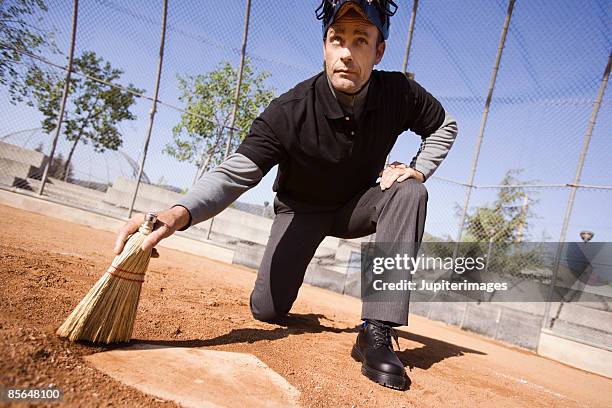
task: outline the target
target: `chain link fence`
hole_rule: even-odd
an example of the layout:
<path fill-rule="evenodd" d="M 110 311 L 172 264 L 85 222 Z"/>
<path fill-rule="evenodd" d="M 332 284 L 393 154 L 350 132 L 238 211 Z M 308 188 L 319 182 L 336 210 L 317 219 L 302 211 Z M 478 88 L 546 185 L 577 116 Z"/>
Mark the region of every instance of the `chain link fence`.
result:
<path fill-rule="evenodd" d="M 133 211 L 162 210 L 187 191 L 201 173 L 211 168 L 237 146 L 255 115 L 275 97 L 322 70 L 322 33 L 313 11 L 321 1 L 293 2 L 290 12 L 273 1 L 189 2 L 94 0 L 78 2 L 75 28 L 72 23 L 74 3 L 67 0 L 5 0 L 0 3 L 0 96 L 0 185 L 5 189 L 34 195 L 123 219 Z M 459 123 L 460 133 L 447 160 L 428 182 L 429 204 L 425 240 L 432 241 L 532 242 L 579 241 L 581 231 L 591 231 L 597 241 L 612 241 L 610 203 L 612 199 L 612 169 L 610 165 L 609 132 L 612 127 L 612 102 L 606 88 L 612 42 L 609 5 L 603 0 L 589 0 L 578 4 L 570 0 L 555 3 L 471 0 L 460 2 L 399 1 L 381 70 L 406 70 L 438 99 Z M 224 213 L 185 232 L 192 237 L 235 248 L 242 243 L 265 245 L 272 215 L 274 170 Z M 53 144 L 70 55 L 72 30 L 76 30 L 71 85 L 56 146 L 42 192 L 43 175 Z M 389 159 L 408 163 L 421 142 L 414 134 L 401 135 Z M 341 251 L 341 241 L 328 239 L 319 252 L 318 263 Z M 538 323 L 548 326 L 559 305 L 547 305 L 552 308 L 538 314 Z M 607 304 L 590 306 L 598 312 L 610 312 Z M 437 314 L 433 306 L 423 312 L 430 317 Z M 239 99 L 235 91 L 242 66 Z M 163 56 L 159 84 L 155 79 Z M 414 21 L 414 32 L 408 31 L 411 17 Z"/>

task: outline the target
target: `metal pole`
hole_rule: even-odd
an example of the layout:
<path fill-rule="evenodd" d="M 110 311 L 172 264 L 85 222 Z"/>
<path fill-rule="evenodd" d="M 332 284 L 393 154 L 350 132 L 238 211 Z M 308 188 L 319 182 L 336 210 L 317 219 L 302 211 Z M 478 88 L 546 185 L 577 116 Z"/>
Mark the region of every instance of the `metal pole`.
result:
<path fill-rule="evenodd" d="M 246 0 L 246 5 L 242 45 L 241 52 L 241 56 L 239 68 L 238 78 L 235 90 L 233 111 L 232 112 L 228 138 L 224 156 L 224 160 L 228 156 L 230 151 L 234 128 L 239 102 L 240 94 L 240 90 L 242 83 L 243 74 L 246 50 L 248 39 L 249 20 L 250 16 L 251 0 Z"/>
<path fill-rule="evenodd" d="M 251 4 L 251 0 L 246 0 L 245 18 L 244 22 L 243 39 L 241 51 L 241 56 L 238 77 L 234 97 L 234 103 L 232 112 L 228 138 L 224 155 L 225 160 L 229 155 L 231 148 L 235 123 L 239 102 L 240 94 L 240 90 L 242 83 L 243 74 L 247 43 L 248 43 L 248 34 L 250 14 Z M 207 233 L 206 239 L 210 239 L 210 237 L 214 222 L 214 216 L 210 221 L 209 227 Z"/>
<path fill-rule="evenodd" d="M 140 183 L 143 172 L 154 121 L 158 96 L 163 63 L 164 50 L 165 44 L 166 23 L 167 17 L 167 0 L 163 0 L 163 7 L 162 26 L 160 46 L 156 80 L 152 107 L 150 113 L 150 117 L 148 129 L 143 152 L 140 164 L 135 188 L 130 205 L 128 214 L 128 218 L 131 218 Z"/>
<path fill-rule="evenodd" d="M 569 224 L 573 209 L 574 202 L 577 190 L 576 186 L 580 184 L 581 175 L 598 114 L 608 81 L 612 65 L 612 52 L 611 52 L 605 69 L 587 128 L 584 138 L 582 149 L 580 153 L 573 184 L 571 188 L 564 217 L 558 246 L 556 252 L 551 283 L 549 288 L 547 301 L 544 314 L 544 319 L 543 328 L 550 326 L 555 322 L 550 320 L 549 316 L 553 291 L 555 286 L 561 257 L 562 245 L 565 241 Z"/>
<path fill-rule="evenodd" d="M 407 44 L 402 71 L 406 74 L 407 73 L 407 69 L 410 52 L 414 29 L 415 24 L 416 16 L 419 0 L 413 0 L 413 7 L 411 15 L 408 35 Z"/>
<path fill-rule="evenodd" d="M 493 93 L 504 47 L 507 34 L 515 2 L 515 0 L 510 0 L 508 6 L 507 14 L 504 23 L 500 40 L 498 47 L 496 59 L 492 74 L 485 106 L 481 120 L 479 132 L 477 140 L 476 150 L 474 154 L 470 176 L 467 187 L 464 204 L 462 210 L 455 248 L 454 255 L 456 256 L 458 248 L 458 244 L 461 240 L 462 236 L 470 198 L 475 176 L 486 124 Z"/>
<path fill-rule="evenodd" d="M 413 0 L 413 8 L 410 20 L 408 36 L 406 50 L 403 65 L 402 72 L 406 75 L 411 79 L 415 79 L 413 74 L 407 74 L 407 69 L 413 35 L 418 5 L 419 0 Z M 388 167 L 390 162 L 390 152 L 386 158 L 384 168 Z"/>
<path fill-rule="evenodd" d="M 38 192 L 38 195 L 42 195 L 48 177 L 48 173 L 53 160 L 54 154 L 61 131 L 61 126 L 64 118 L 65 108 L 69 92 L 70 81 L 72 69 L 74 51 L 76 39 L 78 12 L 78 0 L 73 0 L 73 16 L 72 23 L 71 40 L 68 60 L 68 64 L 60 109 L 58 120 L 55 130 L 55 134 L 52 143 L 51 150 L 49 154 L 48 160 L 45 166 Z"/>

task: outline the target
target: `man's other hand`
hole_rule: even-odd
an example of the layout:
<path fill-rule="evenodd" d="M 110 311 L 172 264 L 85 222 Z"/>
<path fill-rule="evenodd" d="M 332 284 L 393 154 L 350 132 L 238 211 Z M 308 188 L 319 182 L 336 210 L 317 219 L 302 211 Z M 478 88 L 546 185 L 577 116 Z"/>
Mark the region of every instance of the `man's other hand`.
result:
<path fill-rule="evenodd" d="M 145 251 L 149 249 L 153 249 L 152 254 L 153 258 L 159 257 L 158 251 L 154 248 L 161 240 L 170 236 L 179 229 L 184 226 L 189 222 L 189 213 L 183 206 L 177 206 L 157 213 L 157 220 L 151 233 L 147 236 L 140 248 Z M 144 220 L 144 214 L 137 214 L 132 217 L 119 231 L 113 251 L 116 255 L 120 254 L 129 236 L 137 231 Z"/>
<path fill-rule="evenodd" d="M 380 183 L 381 191 L 390 188 L 394 182 L 401 182 L 409 178 L 413 178 L 417 180 L 422 183 L 424 182 L 424 177 L 422 173 L 410 167 L 403 163 L 395 161 L 383 170 L 380 174 L 381 178 Z"/>

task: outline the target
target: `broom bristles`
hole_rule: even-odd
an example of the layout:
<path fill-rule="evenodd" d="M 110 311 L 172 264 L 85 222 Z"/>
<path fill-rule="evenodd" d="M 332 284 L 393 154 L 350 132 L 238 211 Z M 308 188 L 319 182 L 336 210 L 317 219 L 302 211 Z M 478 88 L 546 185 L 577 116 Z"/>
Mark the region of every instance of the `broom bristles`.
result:
<path fill-rule="evenodd" d="M 94 285 L 56 332 L 61 337 L 66 337 L 72 341 L 83 340 L 98 343 L 128 342 L 131 338 L 141 291 L 141 287 L 151 254 L 151 250 L 142 251 L 140 247 L 151 229 L 144 228 L 144 224 L 139 230 L 128 239 L 121 254 L 116 256 L 111 266 Z"/>

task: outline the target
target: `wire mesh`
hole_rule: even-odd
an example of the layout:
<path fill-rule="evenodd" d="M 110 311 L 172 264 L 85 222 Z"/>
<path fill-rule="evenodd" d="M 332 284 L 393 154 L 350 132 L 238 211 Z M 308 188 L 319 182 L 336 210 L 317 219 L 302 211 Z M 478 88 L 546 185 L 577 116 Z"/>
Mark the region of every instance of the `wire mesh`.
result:
<path fill-rule="evenodd" d="M 476 186 L 499 184 L 508 170 L 522 169 L 520 182 L 564 185 L 572 180 L 579 151 L 610 44 L 609 29 L 605 23 L 610 10 L 600 1 L 592 1 L 577 14 L 571 12 L 572 1 L 547 13 L 547 5 L 519 1 L 511 21 L 475 181 Z M 442 102 L 448 112 L 460 119 L 460 134 L 448 158 L 429 184 L 432 195 L 429 225 L 436 226 L 431 235 L 452 235 L 458 206 L 464 190 L 484 102 L 484 97 L 507 3 L 500 1 L 483 3 L 422 3 L 418 8 L 414 41 L 408 70 Z M 102 190 L 118 177 L 133 178 L 141 155 L 151 105 L 150 96 L 157 64 L 162 3 L 134 2 L 128 4 L 107 0 L 98 0 L 80 4 L 76 57 L 91 51 L 122 73 L 112 84 L 138 88 L 144 97 L 135 97 L 130 109 L 137 119 L 120 122 L 117 127 L 122 137 L 120 148 L 99 153 L 88 144 L 78 143 L 71 159 L 72 179 L 95 184 Z M 168 30 L 158 112 L 145 173 L 145 182 L 168 185 L 172 190 L 185 191 L 193 182 L 198 166 L 177 160 L 165 151 L 187 106 L 178 86 L 178 77 L 189 78 L 215 70 L 227 62 L 234 68 L 238 66 L 245 9 L 243 2 L 230 2 L 222 8 L 176 2 L 169 2 Z M 305 23 L 304 16 L 312 13 L 319 1 L 296 4 L 296 12 L 283 16 L 267 2 L 255 1 L 252 6 L 247 58 L 254 72 L 267 74 L 264 84 L 277 95 L 321 69 L 320 27 L 314 18 Z M 49 0 L 42 9 L 33 3 L 32 13 L 20 16 L 27 26 L 49 38 L 48 44 L 14 53 L 20 57 L 12 63 L 22 72 L 33 64 L 44 66 L 55 77 L 62 78 L 70 28 L 70 3 Z M 50 138 L 41 125 L 44 115 L 22 102 L 4 103 L 3 114 L 13 120 L 4 121 L 1 141 L 48 152 Z M 582 177 L 583 184 L 609 186 L 611 173 L 601 169 L 608 160 L 605 137 L 612 121 L 612 106 L 608 92 L 603 101 Z M 532 209 L 545 217 L 536 222 L 539 236 L 554 239 L 566 188 L 541 188 L 539 205 Z M 403 63 L 411 6 L 403 3 L 393 20 L 391 37 L 380 69 L 396 70 Z M 419 145 L 415 135 L 404 135 L 392 152 L 392 160 L 407 161 Z M 475 194 L 470 203 L 471 210 L 492 201 L 501 189 Z M 272 194 L 259 187 L 245 196 L 252 203 L 271 201 Z M 72 146 L 65 138 L 60 141 L 58 153 L 65 161 Z M 610 237 L 610 227 L 599 223 L 601 237 Z M 582 199 L 578 199 L 575 214 L 584 214 Z M 446 191 L 445 200 L 436 200 L 437 190 Z M 0 90 L 7 100 L 11 100 L 6 86 Z M 77 108 L 74 102 L 68 106 L 69 115 Z M 269 178 L 261 184 L 269 188 Z"/>
<path fill-rule="evenodd" d="M 564 1 L 554 3 L 516 1 L 495 87 L 465 225 L 465 240 L 557 241 L 593 105 L 612 46 L 610 27 L 611 10 L 604 0 Z M 75 58 L 95 53 L 101 67 L 92 70 L 74 69 L 75 83 L 88 84 L 99 93 L 114 91 L 134 98 L 127 109 L 134 118 L 111 121 L 119 141 L 104 147 L 94 142 L 101 129 L 90 125 L 91 137 L 82 136 L 76 144 L 65 136 L 71 118 L 87 117 L 86 102 L 75 91 L 68 97 L 67 114 L 45 193 L 48 198 L 118 217 L 126 216 L 143 152 L 159 55 L 162 2 L 98 0 L 80 3 Z M 199 171 L 219 163 L 226 142 L 244 28 L 245 2 L 169 2 L 166 41 L 157 112 L 136 205 L 138 211 L 167 208 L 192 186 Z M 427 184 L 429 195 L 426 240 L 451 241 L 456 235 L 490 79 L 508 3 L 504 0 L 419 2 L 408 70 L 458 121 L 460 133 L 448 157 Z M 56 0 L 1 1 L 0 64 L 0 184 L 5 188 L 36 192 L 50 148 L 55 111 L 46 111 L 31 91 L 60 86 L 65 75 L 71 27 L 72 2 Z M 254 0 L 251 5 L 245 85 L 259 78 L 258 86 L 276 97 L 322 70 L 322 31 L 313 11 L 321 1 L 292 2 L 290 14 L 274 2 Z M 612 241 L 609 207 L 612 181 L 609 136 L 612 120 L 612 96 L 608 90 L 603 99 L 588 150 L 566 238 L 577 241 L 582 230 L 594 231 L 596 240 Z M 393 19 L 384 57 L 377 69 L 400 70 L 404 61 L 412 1 L 401 1 Z M 229 100 L 208 110 L 195 110 L 179 84 L 225 69 L 226 84 L 217 92 Z M 273 200 L 272 183 L 277 170 L 273 168 L 258 186 L 245 193 L 231 209 L 262 217 L 261 229 L 269 228 Z M 408 163 L 419 147 L 419 137 L 408 132 L 400 136 L 390 159 Z M 199 238 L 216 237 L 226 243 L 245 238 L 228 236 L 234 225 L 222 220 L 216 227 L 204 222 L 194 234 Z M 34 66 L 45 72 L 49 79 L 30 84 L 26 97 L 13 93 Z M 189 159 L 168 152 L 180 136 L 199 143 Z M 234 150 L 251 125 L 247 114 L 235 123 Z M 29 9 L 9 19 L 6 13 L 17 3 L 30 5 Z M 194 130 L 179 126 L 186 118 L 209 123 Z M 215 158 L 203 165 L 216 134 L 219 140 Z M 104 81 L 104 63 L 122 72 Z M 256 87 L 246 87 L 241 100 L 253 98 Z M 15 40 L 21 29 L 31 32 L 24 42 Z M 256 107 L 255 115 L 267 105 L 267 100 Z"/>

